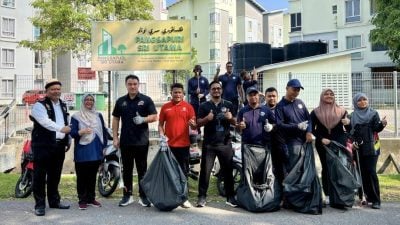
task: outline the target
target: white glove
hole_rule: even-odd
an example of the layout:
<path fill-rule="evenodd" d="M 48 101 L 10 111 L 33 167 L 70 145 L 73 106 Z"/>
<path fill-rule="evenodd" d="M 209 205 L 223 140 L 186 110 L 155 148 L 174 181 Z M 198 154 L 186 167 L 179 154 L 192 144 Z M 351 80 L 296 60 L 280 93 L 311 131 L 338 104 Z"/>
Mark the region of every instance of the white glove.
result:
<path fill-rule="evenodd" d="M 271 132 L 273 128 L 273 125 L 268 122 L 268 119 L 265 120 L 264 130 L 267 132 Z"/>
<path fill-rule="evenodd" d="M 299 129 L 303 131 L 307 130 L 308 125 L 308 121 L 303 121 L 305 122 L 302 122 L 297 125 Z"/>
<path fill-rule="evenodd" d="M 140 116 L 138 112 L 136 112 L 136 117 L 133 118 L 133 122 L 137 125 L 139 125 L 143 123 L 144 123 L 145 119 L 145 118 Z"/>
<path fill-rule="evenodd" d="M 160 135 L 160 140 L 159 138 L 160 146 L 160 151 L 167 151 L 168 144 L 167 142 L 168 140 L 166 136 L 162 135 Z"/>
<path fill-rule="evenodd" d="M 345 125 L 349 125 L 350 123 L 350 118 L 349 120 L 346 116 L 345 118 L 341 120 L 342 124 Z"/>

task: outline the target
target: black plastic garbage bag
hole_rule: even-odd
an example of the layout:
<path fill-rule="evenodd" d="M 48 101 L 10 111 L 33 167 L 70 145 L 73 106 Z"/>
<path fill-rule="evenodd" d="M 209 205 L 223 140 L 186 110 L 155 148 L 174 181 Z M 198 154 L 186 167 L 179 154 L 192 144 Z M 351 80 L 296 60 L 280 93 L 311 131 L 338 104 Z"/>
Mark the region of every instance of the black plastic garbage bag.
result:
<path fill-rule="evenodd" d="M 287 176 L 283 182 L 284 188 L 285 204 L 290 208 L 298 212 L 310 214 L 322 214 L 322 201 L 321 186 L 318 179 L 315 164 L 313 148 L 311 143 L 305 143 L 302 147 L 300 151 L 300 156 L 297 162 L 289 172 Z"/>
<path fill-rule="evenodd" d="M 329 198 L 331 206 L 341 206 L 352 207 L 354 203 L 354 199 L 358 189 L 361 185 L 360 180 L 356 166 L 351 155 L 347 150 L 346 147 L 335 141 L 331 141 L 331 145 L 330 143 L 329 146 L 324 146 L 326 153 L 327 168 L 328 170 L 330 187 L 329 192 Z"/>
<path fill-rule="evenodd" d="M 275 179 L 273 172 L 270 150 L 266 147 L 254 145 L 243 144 L 242 149 L 243 171 L 241 181 L 237 189 L 237 200 L 240 207 L 252 212 L 269 212 L 279 210 L 280 206 L 281 192 L 279 183 Z"/>
<path fill-rule="evenodd" d="M 169 148 L 164 146 L 160 150 L 156 155 L 153 160 L 140 184 L 149 201 L 158 209 L 162 211 L 170 211 L 181 205 L 181 204 L 187 200 L 188 191 L 187 184 L 187 179 Z"/>

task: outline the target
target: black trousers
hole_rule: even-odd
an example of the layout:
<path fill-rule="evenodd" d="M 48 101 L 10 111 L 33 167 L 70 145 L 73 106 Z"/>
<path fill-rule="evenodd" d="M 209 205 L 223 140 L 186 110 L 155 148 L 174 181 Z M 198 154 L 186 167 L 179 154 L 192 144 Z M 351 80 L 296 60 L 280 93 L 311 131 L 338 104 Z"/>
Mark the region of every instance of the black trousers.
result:
<path fill-rule="evenodd" d="M 188 147 L 170 147 L 170 149 L 174 156 L 178 162 L 182 170 L 186 177 L 188 177 L 189 171 L 189 167 L 190 167 L 189 163 L 190 151 L 189 152 L 190 146 L 186 146 Z"/>
<path fill-rule="evenodd" d="M 209 185 L 209 182 L 212 169 L 214 165 L 215 159 L 217 156 L 219 161 L 224 178 L 224 184 L 226 196 L 229 197 L 234 196 L 234 183 L 232 171 L 233 169 L 232 165 L 233 153 L 232 147 L 230 143 L 226 145 L 207 145 L 203 146 L 202 151 L 201 165 L 199 181 L 198 189 L 198 193 L 199 197 L 202 196 L 206 196 Z"/>
<path fill-rule="evenodd" d="M 330 190 L 329 184 L 330 185 L 328 170 L 327 167 L 326 155 L 326 151 L 321 142 L 320 144 L 316 143 L 315 145 L 315 146 L 320 159 L 322 169 L 321 173 L 322 185 L 325 196 L 329 196 Z"/>
<path fill-rule="evenodd" d="M 378 159 L 378 155 L 369 155 L 367 156 L 360 156 L 360 165 L 362 181 L 365 194 L 368 202 L 372 202 L 372 203 L 376 202 L 381 203 L 380 194 L 379 182 L 378 177 L 376 171 L 376 167 Z M 363 190 L 359 189 L 360 197 L 362 197 L 362 191 Z"/>
<path fill-rule="evenodd" d="M 88 203 L 92 203 L 95 198 L 96 177 L 101 160 L 97 161 L 77 162 L 75 162 L 75 166 L 77 181 L 77 191 L 79 202 L 79 204 Z"/>
<path fill-rule="evenodd" d="M 123 167 L 123 180 L 125 188 L 124 189 L 124 196 L 128 195 L 132 195 L 133 183 L 133 172 L 134 162 L 136 163 L 136 167 L 138 175 L 138 182 L 140 183 L 145 174 L 147 170 L 148 145 L 143 145 L 139 146 L 120 146 L 121 151 L 121 155 Z M 139 184 L 139 193 L 140 197 L 145 197 L 145 194 Z"/>
<path fill-rule="evenodd" d="M 47 184 L 47 194 L 48 202 L 50 206 L 57 206 L 60 202 L 60 196 L 58 188 L 60 181 L 63 164 L 65 156 L 65 146 L 63 145 L 52 148 L 48 147 L 38 148 L 39 149 L 34 148 L 34 159 L 35 157 L 34 165 L 33 188 L 33 193 L 35 201 L 35 210 L 40 208 L 44 209 L 46 206 L 45 200 L 46 196 L 46 182 Z"/>

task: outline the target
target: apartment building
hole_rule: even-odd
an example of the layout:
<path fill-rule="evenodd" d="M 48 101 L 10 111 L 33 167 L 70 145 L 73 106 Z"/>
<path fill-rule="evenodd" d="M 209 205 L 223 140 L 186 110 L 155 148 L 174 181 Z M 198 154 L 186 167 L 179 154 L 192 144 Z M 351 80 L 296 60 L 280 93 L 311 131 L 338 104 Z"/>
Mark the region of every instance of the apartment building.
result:
<path fill-rule="evenodd" d="M 264 42 L 271 44 L 271 47 L 283 47 L 283 45 L 288 43 L 288 41 L 285 42 L 285 37 L 289 36 L 285 34 L 287 34 L 288 33 L 284 26 L 285 26 L 285 9 L 280 9 L 282 10 L 277 10 L 265 12 L 263 14 L 263 27 L 264 31 L 263 34 L 263 38 Z"/>
<path fill-rule="evenodd" d="M 29 5 L 27 0 L 0 0 L 0 17 L 1 21 L 0 28 L 0 76 L 1 81 L 0 92 L 0 99 L 11 99 L 16 96 L 21 96 L 23 92 L 28 89 L 33 89 L 34 53 L 28 49 L 18 47 L 19 41 L 26 39 L 33 39 L 33 25 L 26 19 L 32 15 L 32 10 Z M 14 77 L 19 74 L 31 75 L 32 79 L 31 85 L 28 86 L 23 89 L 18 89 L 15 85 Z"/>
<path fill-rule="evenodd" d="M 197 57 L 198 63 L 203 67 L 203 74 L 211 76 L 215 73 L 215 69 L 218 64 L 221 64 L 221 73 L 225 72 L 225 64 L 229 59 L 229 47 L 238 42 L 263 42 L 263 13 L 265 9 L 255 1 L 251 0 L 180 0 L 168 7 L 168 19 L 186 19 L 191 21 L 192 45 L 197 51 Z"/>
<path fill-rule="evenodd" d="M 369 33 L 374 27 L 370 21 L 375 12 L 375 0 L 326 0 L 322 1 L 318 0 L 289 0 L 290 28 L 289 38 L 291 42 L 300 41 L 319 40 L 327 42 L 329 47 L 329 52 L 335 52 L 358 48 L 365 48 L 364 52 L 357 52 L 352 54 L 352 73 L 359 74 L 362 72 L 373 72 L 394 71 L 394 65 L 386 54 L 387 49 L 383 46 L 377 46 L 372 44 L 369 40 Z"/>

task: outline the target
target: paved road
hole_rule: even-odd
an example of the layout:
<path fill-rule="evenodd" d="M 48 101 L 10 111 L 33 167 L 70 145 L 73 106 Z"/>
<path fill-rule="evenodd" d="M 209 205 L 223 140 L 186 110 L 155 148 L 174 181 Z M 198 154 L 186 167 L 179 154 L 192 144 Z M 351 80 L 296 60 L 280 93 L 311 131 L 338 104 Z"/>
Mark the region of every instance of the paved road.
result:
<path fill-rule="evenodd" d="M 136 202 L 132 205 L 122 208 L 117 206 L 118 200 L 106 200 L 102 199 L 103 208 L 97 208 L 89 207 L 86 211 L 79 210 L 76 203 L 72 203 L 71 209 L 67 210 L 51 209 L 46 209 L 46 216 L 42 217 L 38 217 L 33 214 L 33 204 L 32 200 L 0 201 L 0 224 L 4 225 L 37 224 L 43 225 L 50 224 L 105 224 L 109 225 L 114 224 L 120 225 L 127 224 L 163 225 L 176 224 L 186 224 L 195 225 L 199 224 L 210 225 L 222 225 L 226 224 L 233 225 L 258 225 L 262 224 L 269 225 L 324 225 L 337 224 L 344 225 L 348 224 L 355 225 L 396 225 L 400 224 L 400 203 L 384 203 L 381 210 L 375 210 L 368 208 L 361 208 L 357 207 L 344 211 L 331 208 L 330 207 L 324 208 L 322 215 L 306 215 L 283 209 L 277 212 L 269 213 L 251 213 L 239 208 L 232 208 L 222 203 L 210 203 L 204 208 L 196 208 L 186 209 L 178 208 L 171 212 L 160 212 L 155 207 L 147 208 L 142 207 Z"/>

